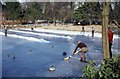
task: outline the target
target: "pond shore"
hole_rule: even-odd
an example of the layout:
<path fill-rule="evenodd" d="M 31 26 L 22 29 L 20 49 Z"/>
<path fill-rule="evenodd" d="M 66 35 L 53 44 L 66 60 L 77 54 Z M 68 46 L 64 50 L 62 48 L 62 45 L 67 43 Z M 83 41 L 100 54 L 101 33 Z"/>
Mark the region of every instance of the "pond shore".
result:
<path fill-rule="evenodd" d="M 72 31 L 81 32 L 82 31 L 82 27 L 84 26 L 80 25 L 76 25 L 70 24 L 65 25 L 57 24 L 58 25 L 50 24 L 29 24 L 27 25 L 13 25 L 7 26 L 11 29 L 16 28 L 20 29 L 18 28 L 40 28 L 45 29 L 58 30 L 68 31 Z M 86 25 L 85 27 L 84 25 L 85 32 L 92 32 L 92 27 L 94 27 L 95 31 L 95 33 L 101 33 L 102 31 L 102 25 Z M 115 28 L 112 28 L 115 30 L 119 28 L 116 28 L 118 26 L 114 26 Z M 3 28 L 2 26 L 1 28 Z"/>
<path fill-rule="evenodd" d="M 53 26 L 55 25 L 51 25 L 47 26 L 42 26 L 38 28 L 41 28 L 46 29 L 59 30 L 71 31 L 75 31 L 80 32 L 82 31 L 82 26 L 80 25 L 75 26 L 71 25 L 63 25 L 65 26 L 61 25 L 59 25 Z M 92 27 L 94 27 L 96 33 L 101 33 L 102 29 L 102 26 L 100 25 L 86 25 L 85 27 L 84 25 L 85 32 L 91 32 L 92 31 Z"/>

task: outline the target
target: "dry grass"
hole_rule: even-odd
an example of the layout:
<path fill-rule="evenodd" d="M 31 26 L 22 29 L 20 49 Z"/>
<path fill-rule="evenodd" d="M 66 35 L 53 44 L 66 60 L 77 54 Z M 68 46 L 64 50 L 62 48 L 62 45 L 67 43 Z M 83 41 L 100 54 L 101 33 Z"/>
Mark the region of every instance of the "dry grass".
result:
<path fill-rule="evenodd" d="M 80 26 L 76 26 L 70 25 L 64 26 L 56 25 L 58 26 L 50 25 L 48 26 L 43 26 L 39 28 L 48 29 L 61 30 L 73 31 L 77 31 L 81 32 L 82 30 L 82 26 L 78 25 Z M 88 26 L 84 26 L 86 32 L 91 32 L 92 31 L 92 27 L 94 27 L 95 28 L 95 32 L 97 32 L 101 33 L 102 29 L 102 26 L 100 25 L 86 25 Z"/>
<path fill-rule="evenodd" d="M 51 25 L 47 25 L 35 26 L 23 26 L 25 25 L 19 26 L 20 25 L 14 26 L 12 25 L 7 27 L 10 29 L 15 28 L 33 28 L 31 27 L 36 28 L 40 28 L 47 29 L 60 30 L 72 31 L 76 31 L 81 32 L 82 30 L 82 26 L 81 25 L 75 26 L 71 24 L 67 25 L 58 25 L 54 26 L 52 23 Z M 85 26 L 84 27 L 86 32 L 91 32 L 92 31 L 92 27 L 96 28 L 95 29 L 95 32 L 101 33 L 102 30 L 102 26 L 100 25 L 87 25 Z M 2 26 L 2 28 L 3 28 L 3 27 Z"/>

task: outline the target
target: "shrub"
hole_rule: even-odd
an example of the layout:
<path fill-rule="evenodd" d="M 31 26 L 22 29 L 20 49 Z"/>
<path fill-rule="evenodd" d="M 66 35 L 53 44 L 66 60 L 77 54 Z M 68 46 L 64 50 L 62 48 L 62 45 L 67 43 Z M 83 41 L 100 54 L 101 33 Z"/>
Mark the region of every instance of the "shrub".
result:
<path fill-rule="evenodd" d="M 111 59 L 104 59 L 100 65 L 100 68 L 98 65 L 97 66 L 95 61 L 90 61 L 89 63 L 83 71 L 83 73 L 82 78 L 91 79 L 119 79 L 120 77 L 120 56 L 116 56 L 118 57 L 114 57 Z"/>

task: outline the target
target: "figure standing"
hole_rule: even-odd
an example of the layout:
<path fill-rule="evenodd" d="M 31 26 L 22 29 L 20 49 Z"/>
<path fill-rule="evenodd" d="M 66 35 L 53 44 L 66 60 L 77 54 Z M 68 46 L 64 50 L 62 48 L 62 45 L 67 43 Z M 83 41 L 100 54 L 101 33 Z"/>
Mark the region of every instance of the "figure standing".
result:
<path fill-rule="evenodd" d="M 82 26 L 82 31 L 80 32 L 84 33 L 85 31 L 84 26 Z"/>
<path fill-rule="evenodd" d="M 7 35 L 8 27 L 3 24 L 4 28 L 4 31 L 6 37 Z"/>
<path fill-rule="evenodd" d="M 94 33 L 95 31 L 94 27 L 92 27 L 92 37 L 94 37 Z"/>
<path fill-rule="evenodd" d="M 111 49 L 113 40 L 113 36 L 114 34 L 111 29 L 112 28 L 108 27 L 108 34 L 109 44 L 109 48 L 110 58 L 112 58 L 112 53 Z"/>
<path fill-rule="evenodd" d="M 33 32 L 33 27 L 31 29 Z"/>
<path fill-rule="evenodd" d="M 85 32 L 84 26 L 82 26 L 82 32 Z"/>

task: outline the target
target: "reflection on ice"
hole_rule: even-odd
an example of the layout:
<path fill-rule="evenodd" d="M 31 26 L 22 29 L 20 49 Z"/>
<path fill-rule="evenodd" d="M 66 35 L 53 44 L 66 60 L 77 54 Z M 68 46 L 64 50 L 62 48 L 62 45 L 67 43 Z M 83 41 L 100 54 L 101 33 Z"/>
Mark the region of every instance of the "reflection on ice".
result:
<path fill-rule="evenodd" d="M 32 37 L 27 37 L 18 35 L 12 34 L 8 34 L 9 37 L 11 37 L 23 39 L 31 41 L 38 42 L 51 43 L 48 41 L 43 39 L 39 39 Z M 4 33 L 2 32 L 0 32 L 0 35 L 4 35 Z"/>

